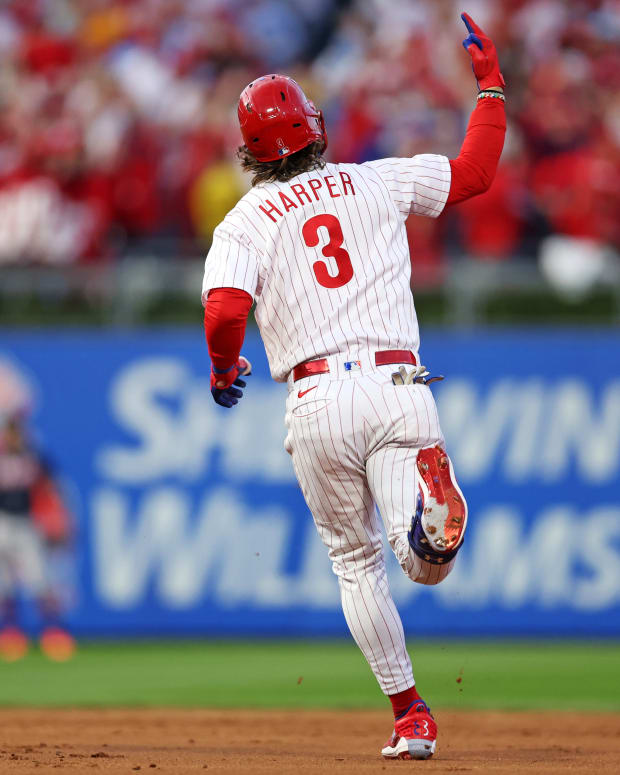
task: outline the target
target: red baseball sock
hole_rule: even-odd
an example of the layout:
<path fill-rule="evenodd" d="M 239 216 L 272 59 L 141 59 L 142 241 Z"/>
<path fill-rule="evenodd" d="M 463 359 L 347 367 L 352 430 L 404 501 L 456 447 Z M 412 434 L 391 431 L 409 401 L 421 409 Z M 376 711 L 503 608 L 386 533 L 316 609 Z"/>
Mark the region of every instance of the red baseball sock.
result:
<path fill-rule="evenodd" d="M 397 719 L 405 713 L 414 701 L 421 699 L 417 691 L 415 686 L 393 695 L 389 695 L 389 698 L 392 704 L 395 719 Z"/>

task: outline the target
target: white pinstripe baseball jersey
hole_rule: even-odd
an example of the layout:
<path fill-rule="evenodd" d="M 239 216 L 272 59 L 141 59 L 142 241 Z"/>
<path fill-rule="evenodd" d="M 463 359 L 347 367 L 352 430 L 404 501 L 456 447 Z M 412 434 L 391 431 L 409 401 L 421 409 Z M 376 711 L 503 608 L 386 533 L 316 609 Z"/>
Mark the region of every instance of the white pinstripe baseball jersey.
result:
<path fill-rule="evenodd" d="M 409 213 L 437 217 L 442 211 L 450 189 L 450 165 L 446 156 L 432 155 L 383 159 L 362 164 L 328 164 L 323 168 L 300 174 L 288 182 L 265 183 L 250 190 L 215 230 L 213 243 L 206 260 L 202 292 L 203 305 L 211 288 L 232 287 L 244 290 L 256 299 L 256 317 L 274 379 L 282 382 L 296 365 L 309 359 L 346 352 L 353 359 L 357 352 L 386 349 L 408 349 L 418 352 L 419 334 L 410 283 L 411 269 L 405 222 Z"/>
<path fill-rule="evenodd" d="M 444 445 L 432 393 L 426 384 L 394 385 L 391 376 L 396 364 L 377 366 L 373 353 L 378 350 L 419 350 L 419 333 L 410 285 L 411 266 L 405 224 L 409 213 L 437 217 L 448 198 L 451 174 L 450 162 L 444 156 L 424 155 L 406 159 L 384 159 L 360 165 L 332 164 L 300 175 L 285 183 L 267 183 L 251 189 L 218 227 L 204 268 L 203 303 L 212 287 L 236 287 L 256 298 L 256 315 L 274 379 L 289 382 L 286 417 L 287 435 L 285 447 L 291 455 L 296 475 L 339 580 L 343 609 L 349 627 L 385 694 L 397 694 L 414 685 L 414 679 L 401 621 L 388 588 L 379 521 L 374 507 L 378 504 L 392 548 L 407 576 L 421 584 L 437 584 L 450 573 L 455 560 L 436 565 L 412 551 L 408 536 L 419 493 L 417 459 L 420 448 Z M 327 357 L 329 371 L 294 380 L 293 369 L 299 362 Z"/>

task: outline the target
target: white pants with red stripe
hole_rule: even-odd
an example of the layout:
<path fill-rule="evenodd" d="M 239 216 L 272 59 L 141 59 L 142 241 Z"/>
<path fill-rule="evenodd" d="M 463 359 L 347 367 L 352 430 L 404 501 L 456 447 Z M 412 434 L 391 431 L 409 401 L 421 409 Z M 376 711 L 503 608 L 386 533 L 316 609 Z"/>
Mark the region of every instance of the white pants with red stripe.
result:
<path fill-rule="evenodd" d="M 368 661 L 384 693 L 392 695 L 414 685 L 411 663 L 406 649 L 402 622 L 389 591 L 377 505 L 384 523 L 389 542 L 403 570 L 413 581 L 424 584 L 437 584 L 450 573 L 455 560 L 443 566 L 426 563 L 411 550 L 407 536 L 416 507 L 418 489 L 416 460 L 418 449 L 443 443 L 435 402 L 428 386 L 423 385 L 393 386 L 391 376 L 400 364 L 376 367 L 370 357 L 362 358 L 347 370 L 345 356 L 329 356 L 330 373 L 306 377 L 295 382 L 290 377 L 286 413 L 287 436 L 285 446 L 292 457 L 295 472 L 321 538 L 328 548 L 334 572 L 338 576 L 344 613 L 352 635 Z"/>

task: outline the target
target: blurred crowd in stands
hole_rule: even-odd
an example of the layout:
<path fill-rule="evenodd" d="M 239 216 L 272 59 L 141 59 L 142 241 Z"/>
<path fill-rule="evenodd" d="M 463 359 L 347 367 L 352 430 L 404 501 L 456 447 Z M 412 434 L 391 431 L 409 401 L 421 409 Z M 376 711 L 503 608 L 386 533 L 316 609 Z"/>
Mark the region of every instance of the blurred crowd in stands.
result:
<path fill-rule="evenodd" d="M 166 250 L 171 256 L 182 254 L 193 239 L 207 246 L 214 227 L 248 185 L 234 162 L 239 138 L 235 106 L 242 87 L 260 73 L 281 71 L 294 76 L 325 112 L 330 141 L 328 159 L 357 162 L 382 156 L 434 152 L 456 156 L 477 94 L 469 59 L 459 43 L 466 33 L 459 16 L 463 5 L 495 41 L 507 84 L 509 134 L 498 175 L 489 193 L 456 207 L 438 222 L 411 217 L 409 225 L 415 260 L 440 270 L 449 256 L 464 254 L 493 262 L 515 257 L 539 258 L 545 250 L 550 267 L 558 251 L 595 265 L 620 246 L 620 3 L 615 0 L 395 0 L 11 0 L 0 5 L 0 264 L 21 261 L 58 263 L 111 260 L 134 250 Z"/>

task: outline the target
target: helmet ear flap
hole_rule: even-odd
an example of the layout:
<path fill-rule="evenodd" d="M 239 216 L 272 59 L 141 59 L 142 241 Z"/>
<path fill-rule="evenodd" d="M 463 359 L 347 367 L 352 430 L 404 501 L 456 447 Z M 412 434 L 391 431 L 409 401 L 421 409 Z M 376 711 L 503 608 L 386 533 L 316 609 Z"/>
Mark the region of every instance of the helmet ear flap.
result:
<path fill-rule="evenodd" d="M 324 144 L 323 148 L 323 152 L 325 152 L 328 146 L 328 140 L 323 113 L 320 109 L 318 112 L 319 116 L 319 124 L 322 134 Z"/>
<path fill-rule="evenodd" d="M 307 102 L 310 107 L 317 115 L 317 121 L 322 137 L 323 143 L 324 143 L 322 151 L 324 152 L 328 146 L 328 139 L 325 124 L 323 113 L 322 111 L 317 109 L 313 101 L 308 99 Z"/>

